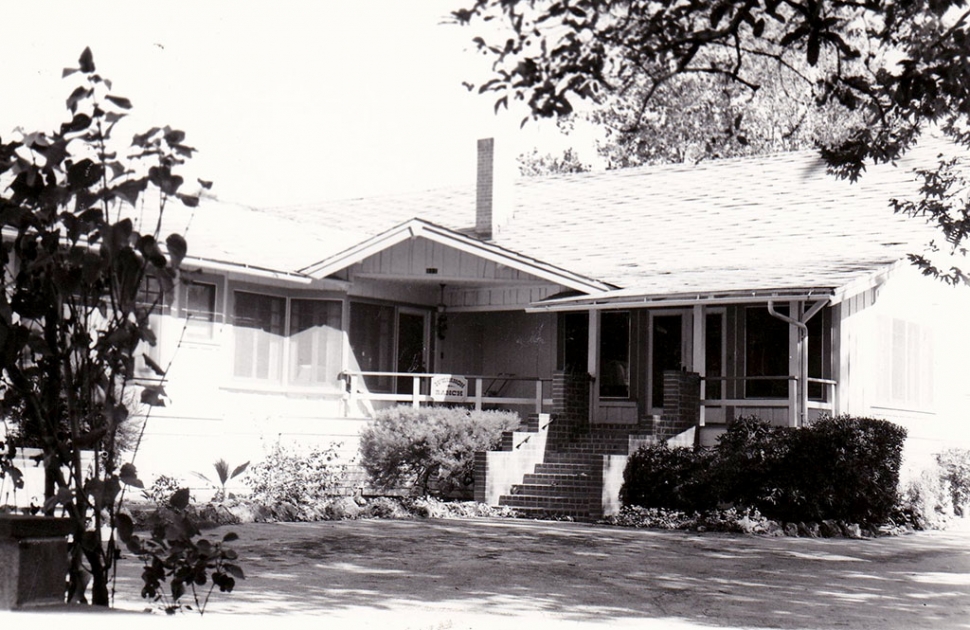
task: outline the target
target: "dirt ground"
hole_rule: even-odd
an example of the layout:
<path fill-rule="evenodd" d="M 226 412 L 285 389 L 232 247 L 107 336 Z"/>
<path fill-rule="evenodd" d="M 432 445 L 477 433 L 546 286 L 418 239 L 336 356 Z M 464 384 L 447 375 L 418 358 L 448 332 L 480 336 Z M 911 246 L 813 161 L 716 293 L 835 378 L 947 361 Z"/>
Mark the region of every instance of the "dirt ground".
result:
<path fill-rule="evenodd" d="M 970 628 L 970 528 L 870 540 L 786 538 L 626 529 L 606 526 L 497 519 L 396 521 L 370 520 L 293 524 L 252 524 L 216 529 L 211 536 L 234 530 L 241 537 L 234 545 L 247 576 L 232 594 L 213 593 L 203 624 L 248 621 L 264 616 L 310 617 L 329 628 L 424 628 L 428 629 L 518 627 L 703 628 Z M 139 567 L 135 559 L 124 563 L 116 601 L 118 608 L 141 611 Z"/>

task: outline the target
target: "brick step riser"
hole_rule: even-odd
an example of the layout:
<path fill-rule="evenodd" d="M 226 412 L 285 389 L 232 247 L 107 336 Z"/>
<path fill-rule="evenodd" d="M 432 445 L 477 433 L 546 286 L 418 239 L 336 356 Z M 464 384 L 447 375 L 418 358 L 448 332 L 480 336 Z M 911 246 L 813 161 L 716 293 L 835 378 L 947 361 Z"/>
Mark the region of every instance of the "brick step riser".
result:
<path fill-rule="evenodd" d="M 527 484 L 545 485 L 558 484 L 566 485 L 571 484 L 575 485 L 588 484 L 598 484 L 598 480 L 592 476 L 587 474 L 557 473 L 543 473 L 531 473 L 524 476 L 522 483 Z"/>
<path fill-rule="evenodd" d="M 582 486 L 570 487 L 558 485 L 519 484 L 512 487 L 510 496 L 516 497 L 520 496 L 539 497 L 556 497 L 567 496 L 572 498 L 577 497 L 598 497 L 602 491 L 594 486 Z"/>
<path fill-rule="evenodd" d="M 581 464 L 589 466 L 601 466 L 602 458 L 605 454 L 601 453 L 547 453 L 543 463 L 562 464 Z"/>
<path fill-rule="evenodd" d="M 579 474 L 589 475 L 594 469 L 586 463 L 564 462 L 547 462 L 535 465 L 534 473 L 570 474 L 581 475 Z"/>

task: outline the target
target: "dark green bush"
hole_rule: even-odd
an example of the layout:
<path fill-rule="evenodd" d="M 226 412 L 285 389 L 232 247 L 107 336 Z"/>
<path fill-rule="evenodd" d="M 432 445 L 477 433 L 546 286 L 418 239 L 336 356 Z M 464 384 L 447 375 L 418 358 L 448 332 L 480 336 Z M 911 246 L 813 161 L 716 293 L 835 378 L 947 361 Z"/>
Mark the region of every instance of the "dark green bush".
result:
<path fill-rule="evenodd" d="M 518 415 L 512 412 L 490 411 L 472 411 L 462 408 L 427 407 L 417 408 L 402 406 L 379 411 L 372 422 L 362 431 L 360 444 L 361 464 L 377 487 L 391 489 L 410 488 L 413 494 L 438 496 L 444 498 L 469 498 L 473 493 L 474 471 L 474 456 L 475 452 L 492 450 L 498 447 L 503 432 L 515 429 L 520 423 Z"/>
<path fill-rule="evenodd" d="M 775 427 L 755 418 L 738 418 L 710 452 L 656 446 L 642 449 L 630 457 L 625 473 L 621 500 L 627 505 L 675 509 L 691 512 L 707 510 L 719 504 L 727 504 L 756 509 L 769 518 L 790 522 L 836 520 L 868 524 L 885 522 L 896 506 L 902 448 L 906 432 L 900 427 L 883 419 L 841 417 L 825 418 L 804 429 Z"/>
<path fill-rule="evenodd" d="M 647 508 L 665 508 L 687 511 L 703 510 L 714 507 L 716 502 L 708 475 L 712 456 L 709 451 L 686 448 L 670 448 L 664 443 L 642 447 L 630 456 L 624 472 L 624 483 L 621 489 L 621 501 L 626 505 L 635 505 Z"/>

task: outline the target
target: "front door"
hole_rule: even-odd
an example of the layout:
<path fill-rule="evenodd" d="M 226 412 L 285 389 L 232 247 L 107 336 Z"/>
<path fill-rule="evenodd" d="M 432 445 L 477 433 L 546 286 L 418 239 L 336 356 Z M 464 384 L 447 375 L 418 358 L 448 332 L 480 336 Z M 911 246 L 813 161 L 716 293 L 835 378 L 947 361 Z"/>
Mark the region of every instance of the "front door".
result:
<path fill-rule="evenodd" d="M 398 318 L 398 332 L 397 373 L 425 373 L 429 370 L 427 366 L 428 352 L 428 333 L 427 314 L 422 312 L 400 310 Z M 405 377 L 399 377 L 397 390 L 398 394 L 410 394 L 413 390 L 413 379 Z"/>

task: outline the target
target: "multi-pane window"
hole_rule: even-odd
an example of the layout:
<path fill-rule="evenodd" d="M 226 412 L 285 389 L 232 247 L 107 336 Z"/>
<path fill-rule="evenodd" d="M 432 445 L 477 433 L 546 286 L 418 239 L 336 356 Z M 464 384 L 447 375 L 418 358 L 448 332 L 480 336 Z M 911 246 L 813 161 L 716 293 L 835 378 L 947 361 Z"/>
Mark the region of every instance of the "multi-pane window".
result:
<path fill-rule="evenodd" d="M 340 365 L 342 338 L 341 326 L 342 302 L 329 300 L 291 299 L 290 304 L 289 335 L 290 345 L 290 382 L 300 384 L 318 384 L 335 382 Z"/>
<path fill-rule="evenodd" d="M 197 338 L 211 338 L 213 333 L 213 326 L 215 319 L 216 286 L 214 284 L 195 282 L 187 282 L 183 314 L 186 318 L 186 335 Z"/>
<path fill-rule="evenodd" d="M 286 300 L 281 297 L 236 291 L 234 303 L 235 354 L 234 359 L 234 375 L 238 377 L 259 379 L 280 380 L 281 370 Z"/>
<path fill-rule="evenodd" d="M 630 313 L 625 311 L 605 311 L 601 317 L 600 361 L 601 365 L 600 396 L 606 398 L 629 398 L 630 394 Z"/>

